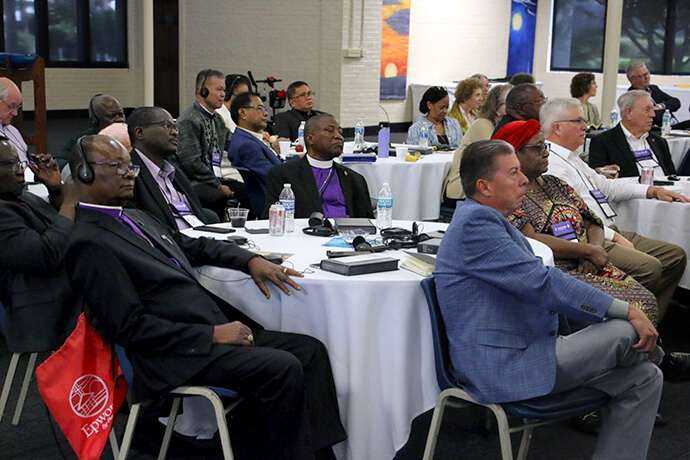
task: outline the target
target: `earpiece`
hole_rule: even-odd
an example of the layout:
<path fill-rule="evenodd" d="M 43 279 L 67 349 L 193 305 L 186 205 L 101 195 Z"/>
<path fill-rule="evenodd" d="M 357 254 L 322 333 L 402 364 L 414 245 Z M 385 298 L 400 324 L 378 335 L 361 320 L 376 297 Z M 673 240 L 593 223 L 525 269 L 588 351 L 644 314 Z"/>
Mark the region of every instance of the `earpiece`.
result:
<path fill-rule="evenodd" d="M 85 136 L 82 136 L 77 140 L 75 148 L 75 152 L 78 158 L 81 162 L 78 167 L 77 173 L 77 177 L 79 181 L 87 185 L 93 183 L 95 177 L 94 172 L 91 166 L 88 162 L 85 154 L 83 150 L 82 141 Z"/>
<path fill-rule="evenodd" d="M 308 223 L 310 227 L 303 228 L 303 233 L 313 236 L 329 237 L 337 234 L 337 229 L 334 228 L 330 220 L 326 219 L 322 213 L 318 212 L 314 212 L 310 215 Z"/>
<path fill-rule="evenodd" d="M 89 103 L 88 110 L 88 115 L 93 127 L 95 128 L 99 125 L 100 121 L 93 109 L 93 100 L 97 97 L 104 95 L 102 94 L 97 94 L 93 96 L 92 97 Z"/>
<path fill-rule="evenodd" d="M 205 98 L 209 96 L 209 89 L 204 86 L 207 79 L 209 75 L 210 71 L 206 71 L 199 91 L 199 95 L 203 98 Z"/>

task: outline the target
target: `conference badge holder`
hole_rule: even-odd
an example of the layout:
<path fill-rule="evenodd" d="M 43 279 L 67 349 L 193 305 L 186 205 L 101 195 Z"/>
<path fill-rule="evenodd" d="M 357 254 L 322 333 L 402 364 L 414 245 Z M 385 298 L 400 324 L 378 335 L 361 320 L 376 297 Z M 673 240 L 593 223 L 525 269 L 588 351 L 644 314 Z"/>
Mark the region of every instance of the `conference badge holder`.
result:
<path fill-rule="evenodd" d="M 618 215 L 609 204 L 606 197 L 600 190 L 595 188 L 596 189 L 590 189 L 589 192 L 590 194 L 598 204 L 604 214 L 608 218 L 612 218 Z"/>
<path fill-rule="evenodd" d="M 195 216 L 187 203 L 183 201 L 170 203 L 174 213 L 178 215 L 188 224 L 192 227 L 197 227 L 205 225 L 200 219 Z"/>
<path fill-rule="evenodd" d="M 215 153 L 212 153 L 212 166 L 214 174 L 217 178 L 222 178 L 221 165 L 221 154 L 217 152 L 213 152 Z"/>
<path fill-rule="evenodd" d="M 658 162 L 654 158 L 651 151 L 648 149 L 644 149 L 642 150 L 637 150 L 633 152 L 635 157 L 636 162 L 642 167 L 646 167 L 655 168 L 659 166 Z"/>
<path fill-rule="evenodd" d="M 551 225 L 551 229 L 553 236 L 569 241 L 578 242 L 577 236 L 571 222 L 569 221 L 562 222 Z"/>

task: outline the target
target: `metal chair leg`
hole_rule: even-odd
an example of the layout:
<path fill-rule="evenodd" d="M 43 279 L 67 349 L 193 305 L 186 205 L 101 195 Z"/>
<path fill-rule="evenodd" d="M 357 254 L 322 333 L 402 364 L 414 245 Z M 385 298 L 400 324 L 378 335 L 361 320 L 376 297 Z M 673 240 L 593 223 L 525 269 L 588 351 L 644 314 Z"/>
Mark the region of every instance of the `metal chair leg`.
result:
<path fill-rule="evenodd" d="M 35 352 L 30 354 L 29 362 L 28 362 L 18 401 L 15 410 L 14 416 L 12 421 L 12 425 L 17 426 L 19 422 L 27 394 L 32 375 L 33 374 L 38 352 Z"/>
<path fill-rule="evenodd" d="M 21 353 L 13 353 L 3 387 L 2 393 L 0 396 L 0 422 L 1 422 L 7 402 L 16 370 L 19 358 L 21 355 Z"/>
<path fill-rule="evenodd" d="M 130 408 L 130 412 L 122 442 L 120 448 L 118 460 L 126 460 L 127 458 L 137 421 L 140 408 L 140 404 L 136 403 L 138 404 L 133 404 Z"/>
<path fill-rule="evenodd" d="M 435 450 L 441 426 L 441 424 L 447 401 L 450 396 L 446 396 L 439 399 L 434 410 L 432 419 L 423 456 L 423 460 L 432 460 Z"/>
<path fill-rule="evenodd" d="M 526 460 L 531 441 L 533 434 L 533 427 L 529 427 L 524 429 L 519 450 L 517 460 Z M 526 424 L 533 422 L 531 420 L 525 419 L 524 422 Z"/>
<path fill-rule="evenodd" d="M 113 459 L 118 459 L 119 455 L 119 448 L 117 438 L 115 432 L 114 427 L 111 427 L 111 430 L 109 435 L 109 439 L 111 448 L 113 455 Z"/>
<path fill-rule="evenodd" d="M 180 404 L 183 398 L 175 398 L 173 401 L 167 424 L 164 436 L 159 453 L 158 460 L 164 460 L 167 455 L 167 453 L 172 436 L 172 434 L 178 413 Z"/>
<path fill-rule="evenodd" d="M 493 405 L 489 407 L 495 415 L 497 421 L 501 450 L 502 460 L 513 460 L 512 448 L 511 444 L 509 426 L 506 414 L 501 407 Z"/>

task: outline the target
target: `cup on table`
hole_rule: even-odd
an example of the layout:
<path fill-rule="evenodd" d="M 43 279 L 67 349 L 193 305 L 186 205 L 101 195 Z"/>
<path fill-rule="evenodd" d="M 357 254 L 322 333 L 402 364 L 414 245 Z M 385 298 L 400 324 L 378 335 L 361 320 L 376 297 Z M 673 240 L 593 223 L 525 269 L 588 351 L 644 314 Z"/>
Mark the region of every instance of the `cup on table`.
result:
<path fill-rule="evenodd" d="M 408 147 L 406 146 L 396 146 L 395 151 L 396 149 L 396 156 L 399 161 L 405 161 L 408 153 Z"/>
<path fill-rule="evenodd" d="M 226 217 L 230 222 L 232 227 L 237 228 L 241 228 L 245 227 L 248 215 L 249 210 L 244 208 L 236 208 L 232 207 L 226 209 Z"/>
<path fill-rule="evenodd" d="M 285 140 L 287 141 L 279 141 L 279 143 L 280 153 L 282 158 L 286 158 L 289 156 L 291 143 L 289 140 Z"/>
<path fill-rule="evenodd" d="M 344 142 L 343 149 L 343 153 L 346 154 L 350 154 L 354 153 L 354 149 L 355 147 L 354 142 Z"/>

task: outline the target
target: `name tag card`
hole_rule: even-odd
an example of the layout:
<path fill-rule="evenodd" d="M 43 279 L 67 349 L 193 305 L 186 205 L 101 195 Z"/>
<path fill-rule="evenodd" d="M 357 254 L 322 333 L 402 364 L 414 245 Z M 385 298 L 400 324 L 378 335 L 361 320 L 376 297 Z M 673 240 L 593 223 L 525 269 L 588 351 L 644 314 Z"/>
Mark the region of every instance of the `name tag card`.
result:
<path fill-rule="evenodd" d="M 604 213 L 607 218 L 611 218 L 617 215 L 610 205 L 609 205 L 606 197 L 600 190 L 596 189 L 589 190 L 590 195 L 594 198 Z"/>
<path fill-rule="evenodd" d="M 169 203 L 170 204 L 174 214 L 176 214 L 180 217 L 192 227 L 201 226 L 205 224 L 199 219 L 195 216 L 187 203 L 183 201 Z"/>
<path fill-rule="evenodd" d="M 221 154 L 219 153 L 212 153 L 212 164 L 214 175 L 219 178 L 222 178 L 221 165 Z"/>
<path fill-rule="evenodd" d="M 651 151 L 648 149 L 644 149 L 642 150 L 638 150 L 633 152 L 637 163 L 642 167 L 649 167 L 654 168 L 660 166 L 654 158 Z"/>
<path fill-rule="evenodd" d="M 571 222 L 569 221 L 564 221 L 550 226 L 553 235 L 559 238 L 570 241 L 578 242 L 577 236 Z"/>

